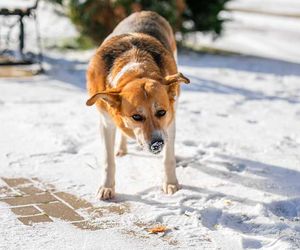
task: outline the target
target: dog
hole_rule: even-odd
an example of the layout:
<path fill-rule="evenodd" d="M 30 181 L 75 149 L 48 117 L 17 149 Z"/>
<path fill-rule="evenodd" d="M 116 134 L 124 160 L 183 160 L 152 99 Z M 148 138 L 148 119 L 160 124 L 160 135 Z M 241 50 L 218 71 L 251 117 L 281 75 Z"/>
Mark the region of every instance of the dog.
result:
<path fill-rule="evenodd" d="M 168 194 L 173 194 L 180 188 L 175 171 L 176 163 L 174 150 L 176 101 L 180 91 L 180 83 L 189 83 L 189 79 L 177 71 L 177 54 L 176 43 L 172 29 L 166 19 L 153 11 L 140 11 L 132 14 L 120 22 L 109 36 L 102 43 L 90 61 L 87 71 L 87 89 L 90 97 L 86 103 L 89 107 L 95 103 L 100 114 L 100 131 L 104 148 L 104 166 L 103 179 L 97 195 L 99 199 L 105 200 L 115 198 L 115 153 L 114 149 L 116 128 L 121 129 L 122 134 L 119 147 L 116 156 L 124 156 L 127 152 L 127 137 L 136 139 L 140 146 L 154 154 L 163 153 L 164 176 L 163 191 Z"/>

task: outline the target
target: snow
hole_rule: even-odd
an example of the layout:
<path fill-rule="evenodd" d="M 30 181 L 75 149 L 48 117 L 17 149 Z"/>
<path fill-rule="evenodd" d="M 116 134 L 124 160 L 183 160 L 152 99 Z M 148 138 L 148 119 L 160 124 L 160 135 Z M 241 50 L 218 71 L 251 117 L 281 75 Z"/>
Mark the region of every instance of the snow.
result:
<path fill-rule="evenodd" d="M 0 8 L 5 8 L 9 9 L 18 8 L 26 8 L 34 6 L 36 2 L 36 0 L 12 0 L 14 1 L 8 0 L 2 0 L 0 4 Z"/>
<path fill-rule="evenodd" d="M 184 86 L 178 105 L 176 150 L 177 160 L 177 173 L 182 189 L 171 197 L 161 192 L 162 167 L 161 156 L 155 156 L 139 150 L 134 142 L 129 141 L 129 154 L 117 160 L 116 187 L 117 197 L 111 203 L 127 203 L 131 211 L 120 216 L 111 214 L 108 218 L 115 227 L 97 231 L 83 231 L 62 222 L 39 224 L 29 227 L 22 225 L 4 203 L 0 203 L 0 248 L 11 249 L 58 249 L 279 249 L 300 249 L 300 156 L 300 97 L 299 93 L 300 65 L 293 59 L 287 61 L 288 52 L 269 58 L 236 55 L 226 56 L 180 52 L 179 57 L 179 69 L 191 79 L 191 84 Z M 47 73 L 36 77 L 0 79 L 0 167 L 1 177 L 35 177 L 55 185 L 59 189 L 82 197 L 98 205 L 109 205 L 110 203 L 96 200 L 95 195 L 101 180 L 101 148 L 99 139 L 97 111 L 93 108 L 85 106 L 87 95 L 85 89 L 85 72 L 89 58 L 94 51 L 80 52 L 63 52 L 45 51 Z M 145 224 L 161 223 L 171 229 L 165 236 L 148 235 L 143 228 L 136 226 L 136 221 Z M 285 48 L 294 52 L 294 59 L 299 51 L 292 46 Z M 129 234 L 127 230 L 133 230 L 135 235 Z M 170 240 L 177 243 L 170 245 Z"/>
<path fill-rule="evenodd" d="M 42 39 L 42 45 L 47 48 L 63 46 L 61 45 L 66 41 L 70 41 L 78 36 L 78 32 L 70 20 L 63 14 L 64 10 L 61 6 L 50 4 L 44 1 L 39 1 L 37 15 L 37 23 Z M 0 43 L 1 41 L 2 46 L 6 45 L 6 35 L 11 31 L 11 40 L 9 45 L 9 49 L 14 49 L 18 48 L 18 44 L 19 24 L 17 23 L 11 30 L 8 27 L 17 22 L 19 18 L 16 16 L 0 16 L 1 32 Z M 23 17 L 25 36 L 25 51 L 38 52 L 37 35 L 38 35 L 35 23 L 33 18 Z M 27 8 L 35 5 L 36 0 L 0 0 L 0 8 L 6 8 L 10 9 L 19 8 Z"/>
<path fill-rule="evenodd" d="M 266 13 L 278 14 L 297 15 L 299 16 L 299 11 L 300 5 L 299 1 L 295 0 L 284 0 L 286 1 L 278 0 L 253 0 L 249 1 L 245 0 L 234 0 L 236 1 L 231 1 L 227 2 L 226 7 L 229 9 L 238 9 L 246 11 L 252 10 L 253 11 L 262 11 Z"/>
<path fill-rule="evenodd" d="M 285 60 L 299 63 L 300 53 L 299 49 L 300 25 L 299 12 L 300 14 L 300 3 L 296 0 L 253 0 L 249 1 L 245 0 L 228 1 L 227 11 L 223 11 L 220 16 L 227 21 L 224 24 L 224 31 L 221 37 L 215 39 L 209 34 L 196 33 L 187 36 L 187 43 L 195 47 L 202 48 L 212 48 L 227 51 L 262 57 Z"/>

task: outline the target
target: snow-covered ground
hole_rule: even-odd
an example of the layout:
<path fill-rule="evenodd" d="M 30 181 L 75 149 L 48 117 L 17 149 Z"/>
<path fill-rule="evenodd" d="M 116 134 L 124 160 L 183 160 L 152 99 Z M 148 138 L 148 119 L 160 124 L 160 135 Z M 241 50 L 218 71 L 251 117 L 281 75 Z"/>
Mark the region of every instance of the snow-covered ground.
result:
<path fill-rule="evenodd" d="M 176 151 L 178 162 L 177 172 L 182 189 L 173 196 L 167 196 L 160 191 L 162 171 L 161 156 L 154 156 L 139 150 L 132 141 L 129 145 L 129 154 L 117 159 L 116 198 L 112 203 L 127 204 L 130 212 L 120 215 L 109 215 L 110 223 L 116 226 L 96 231 L 84 231 L 63 223 L 37 224 L 31 227 L 22 225 L 4 203 L 0 203 L 0 249 L 186 249 L 300 249 L 300 87 L 300 65 L 295 62 L 289 62 L 277 59 L 265 59 L 256 57 L 211 55 L 182 52 L 179 56 L 179 69 L 191 79 L 191 85 L 184 86 L 178 108 Z M 47 74 L 33 77 L 12 79 L 0 79 L 0 177 L 36 177 L 55 186 L 60 189 L 84 198 L 97 205 L 106 205 L 110 203 L 95 200 L 95 196 L 101 177 L 101 153 L 97 110 L 86 106 L 85 71 L 92 51 L 67 53 L 46 51 Z M 170 229 L 165 235 L 149 235 L 141 225 L 164 224 Z"/>

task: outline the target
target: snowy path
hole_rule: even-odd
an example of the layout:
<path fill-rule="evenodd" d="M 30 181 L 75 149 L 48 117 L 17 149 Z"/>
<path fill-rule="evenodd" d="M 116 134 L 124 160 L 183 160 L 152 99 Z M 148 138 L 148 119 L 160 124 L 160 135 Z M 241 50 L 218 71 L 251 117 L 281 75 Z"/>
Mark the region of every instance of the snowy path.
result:
<path fill-rule="evenodd" d="M 177 173 L 183 188 L 173 196 L 166 196 L 160 191 L 161 177 L 161 158 L 139 151 L 135 144 L 130 142 L 128 155 L 117 160 L 116 199 L 113 203 L 129 205 L 130 212 L 122 215 L 111 214 L 108 219 L 115 226 L 99 231 L 83 231 L 62 222 L 39 224 L 30 227 L 22 225 L 4 203 L 0 203 L 0 249 L 17 249 L 21 246 L 25 249 L 132 249 L 260 249 L 300 249 L 300 243 L 300 129 L 300 97 L 299 93 L 300 65 L 276 60 L 234 56 L 229 57 L 191 54 L 180 54 L 180 70 L 191 78 L 191 85 L 185 86 L 179 103 L 176 150 L 178 159 Z M 85 107 L 84 75 L 89 54 L 78 54 L 68 55 L 48 54 L 49 74 L 32 78 L 12 79 L 0 79 L 0 163 L 0 177 L 37 177 L 41 180 L 54 185 L 59 189 L 86 199 L 96 205 L 107 206 L 111 203 L 96 201 L 94 195 L 99 185 L 101 161 L 99 137 L 97 131 L 98 121 L 96 109 Z M 148 235 L 145 227 L 161 223 L 170 229 L 165 235 Z"/>

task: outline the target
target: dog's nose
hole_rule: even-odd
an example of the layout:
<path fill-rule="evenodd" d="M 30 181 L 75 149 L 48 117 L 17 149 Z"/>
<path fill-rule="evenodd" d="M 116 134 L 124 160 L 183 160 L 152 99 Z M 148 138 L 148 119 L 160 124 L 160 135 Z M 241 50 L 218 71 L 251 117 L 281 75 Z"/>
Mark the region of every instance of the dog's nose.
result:
<path fill-rule="evenodd" d="M 155 139 L 157 140 L 153 140 L 150 145 L 149 147 L 151 152 L 155 154 L 157 154 L 161 152 L 163 148 L 164 144 L 164 141 L 161 139 Z"/>

